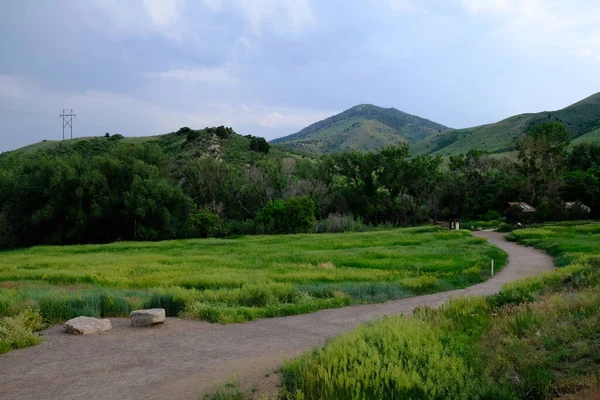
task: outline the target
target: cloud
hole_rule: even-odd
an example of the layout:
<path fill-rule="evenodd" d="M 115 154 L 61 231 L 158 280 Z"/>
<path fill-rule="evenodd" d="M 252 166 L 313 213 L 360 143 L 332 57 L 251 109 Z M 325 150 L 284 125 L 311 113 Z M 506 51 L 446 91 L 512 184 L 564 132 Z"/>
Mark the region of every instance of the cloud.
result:
<path fill-rule="evenodd" d="M 194 68 L 182 67 L 184 68 L 173 69 L 159 73 L 160 77 L 165 80 L 173 80 L 189 82 L 201 82 L 220 85 L 229 85 L 234 84 L 238 81 L 232 76 L 231 68 L 227 67 L 207 68 Z"/>
<path fill-rule="evenodd" d="M 480 16 L 488 18 L 488 22 L 497 29 L 497 34 L 506 36 L 515 48 L 522 47 L 529 50 L 538 51 L 544 48 L 559 48 L 571 55 L 574 51 L 579 55 L 583 55 L 581 50 L 595 52 L 595 47 L 600 47 L 600 5 L 597 1 L 581 0 L 576 8 L 571 1 L 561 0 L 457 0 L 470 15 L 475 17 Z"/>
<path fill-rule="evenodd" d="M 310 0 L 204 0 L 204 4 L 212 11 L 216 13 L 238 13 L 246 23 L 246 27 L 251 34 L 259 36 L 267 32 L 282 36 L 298 36 L 316 26 L 317 21 L 316 16 L 311 5 Z"/>
<path fill-rule="evenodd" d="M 152 21 L 155 25 L 162 26 L 168 25 L 176 20 L 178 16 L 179 0 L 143 0 L 143 4 Z"/>
<path fill-rule="evenodd" d="M 251 111 L 250 113 L 259 126 L 271 128 L 285 128 L 299 130 L 313 123 L 326 118 L 332 115 L 331 113 L 315 112 L 306 113 L 290 110 L 283 110 L 276 112 L 263 111 L 261 112 Z"/>
<path fill-rule="evenodd" d="M 83 2 L 73 1 L 72 6 L 83 11 L 82 18 L 86 19 L 88 27 L 109 35 L 126 35 L 137 36 L 160 35 L 180 42 L 186 33 L 177 23 L 182 15 L 182 10 L 186 4 L 186 0 L 131 0 L 127 1 L 113 0 L 89 0 L 89 2 Z M 90 14 L 90 9 L 95 11 L 94 15 Z M 104 21 L 98 19 L 98 15 L 102 16 Z"/>

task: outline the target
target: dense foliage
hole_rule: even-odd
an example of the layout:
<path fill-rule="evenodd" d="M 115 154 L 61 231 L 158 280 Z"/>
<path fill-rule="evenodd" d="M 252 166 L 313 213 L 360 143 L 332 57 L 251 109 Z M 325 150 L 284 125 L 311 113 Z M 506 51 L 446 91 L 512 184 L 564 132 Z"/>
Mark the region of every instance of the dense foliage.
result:
<path fill-rule="evenodd" d="M 373 153 L 346 152 L 323 156 L 318 160 L 270 149 L 264 139 L 238 136 L 231 128 L 219 127 L 196 131 L 185 127 L 159 141 L 133 143 L 127 139 L 113 140 L 116 136 L 76 142 L 71 146 L 15 157 L 10 154 L 0 157 L 0 249 L 41 244 L 100 243 L 118 240 L 154 240 L 190 237 L 227 236 L 236 234 L 309 232 L 335 229 L 328 219 L 350 218 L 360 224 L 344 223 L 354 231 L 361 226 L 386 224 L 396 226 L 415 224 L 456 216 L 472 220 L 497 220 L 506 215 L 508 222 L 524 221 L 528 218 L 517 210 L 508 210 L 508 201 L 525 201 L 538 209 L 532 218 L 539 222 L 566 219 L 583 219 L 600 215 L 600 145 L 581 143 L 568 152 L 569 133 L 561 123 L 548 122 L 535 127 L 518 141 L 518 161 L 492 158 L 484 152 L 470 151 L 466 155 L 451 156 L 447 163 L 441 157 L 425 156 L 410 157 L 408 144 L 401 144 Z M 582 208 L 581 203 L 590 206 L 591 214 Z"/>

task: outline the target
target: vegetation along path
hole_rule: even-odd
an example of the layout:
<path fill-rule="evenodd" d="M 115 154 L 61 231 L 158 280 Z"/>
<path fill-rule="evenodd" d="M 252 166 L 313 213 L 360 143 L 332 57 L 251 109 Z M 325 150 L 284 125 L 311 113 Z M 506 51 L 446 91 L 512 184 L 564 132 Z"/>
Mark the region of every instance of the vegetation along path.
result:
<path fill-rule="evenodd" d="M 348 330 L 360 323 L 386 315 L 403 313 L 409 315 L 416 306 L 437 305 L 457 296 L 487 295 L 495 293 L 507 282 L 553 269 L 552 259 L 540 251 L 505 241 L 503 234 L 492 232 L 479 232 L 474 235 L 486 238 L 509 254 L 509 264 L 499 273 L 486 282 L 463 289 L 376 304 L 324 310 L 310 314 L 260 320 L 242 324 L 223 325 L 172 318 L 165 324 L 148 329 L 133 329 L 127 319 L 114 318 L 112 331 L 94 335 L 75 337 L 64 334 L 60 325 L 44 331 L 45 339 L 41 345 L 11 352 L 0 357 L 0 391 L 3 399 L 58 399 L 75 398 L 98 399 L 114 398 L 127 399 L 197 399 L 214 388 L 215 383 L 223 383 L 232 378 L 238 380 L 243 388 L 261 393 L 275 389 L 277 377 L 274 373 L 285 359 L 292 358 L 324 343 L 327 338 Z"/>

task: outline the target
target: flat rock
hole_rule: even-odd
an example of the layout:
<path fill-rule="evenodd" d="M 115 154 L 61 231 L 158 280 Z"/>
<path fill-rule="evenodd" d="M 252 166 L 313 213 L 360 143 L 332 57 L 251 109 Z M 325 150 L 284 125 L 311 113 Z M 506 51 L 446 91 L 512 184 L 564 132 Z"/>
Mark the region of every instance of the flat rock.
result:
<path fill-rule="evenodd" d="M 64 325 L 65 331 L 70 334 L 79 335 L 91 334 L 105 331 L 112 329 L 112 325 L 109 319 L 99 319 L 91 317 L 81 316 L 67 321 Z"/>
<path fill-rule="evenodd" d="M 160 308 L 153 308 L 155 309 L 136 310 L 131 312 L 130 316 L 130 320 L 133 326 L 149 326 L 157 324 L 164 323 L 166 314 L 164 309 Z"/>

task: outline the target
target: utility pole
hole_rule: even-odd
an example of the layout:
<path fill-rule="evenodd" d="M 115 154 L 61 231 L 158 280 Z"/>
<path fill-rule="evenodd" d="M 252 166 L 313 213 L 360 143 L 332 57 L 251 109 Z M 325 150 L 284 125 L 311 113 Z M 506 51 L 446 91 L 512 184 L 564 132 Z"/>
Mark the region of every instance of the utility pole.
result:
<path fill-rule="evenodd" d="M 63 141 L 64 139 L 65 127 L 69 126 L 70 128 L 70 133 L 71 139 L 73 138 L 72 131 L 72 118 L 77 116 L 73 113 L 73 109 L 63 109 L 62 114 L 58 116 L 63 118 Z"/>

